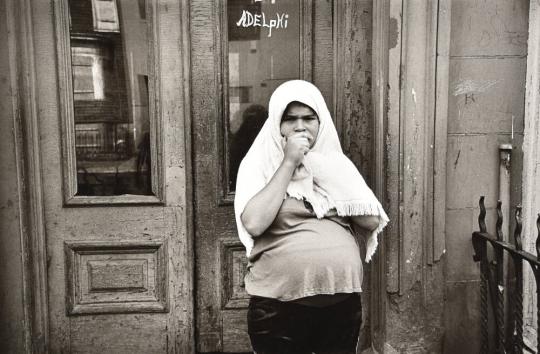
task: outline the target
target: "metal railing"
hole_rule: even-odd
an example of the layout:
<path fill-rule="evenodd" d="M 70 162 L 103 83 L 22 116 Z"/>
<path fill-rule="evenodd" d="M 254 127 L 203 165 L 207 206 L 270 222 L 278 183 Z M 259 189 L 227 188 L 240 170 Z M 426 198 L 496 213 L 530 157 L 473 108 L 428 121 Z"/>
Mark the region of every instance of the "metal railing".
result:
<path fill-rule="evenodd" d="M 75 135 L 76 156 L 78 161 L 113 161 L 126 160 L 133 156 L 133 139 L 128 130 L 123 123 L 119 124 L 111 124 L 93 124 L 93 127 L 76 128 Z"/>
<path fill-rule="evenodd" d="M 485 220 L 486 212 L 483 195 L 479 200 L 480 212 L 478 219 L 480 231 L 473 232 L 472 241 L 475 253 L 473 261 L 480 262 L 481 336 L 481 353 L 522 353 L 526 347 L 523 340 L 523 263 L 529 263 L 535 278 L 537 291 L 537 328 L 540 328 L 540 312 L 539 308 L 540 300 L 539 284 L 540 280 L 540 213 L 537 220 L 538 235 L 536 239 L 536 256 L 523 250 L 522 243 L 522 207 L 518 206 L 515 212 L 514 244 L 504 241 L 502 229 L 503 221 L 503 215 L 501 209 L 501 202 L 497 202 L 497 220 L 495 237 L 488 233 Z M 505 302 L 505 293 L 506 275 L 505 262 L 507 258 L 513 266 L 513 276 L 516 280 L 509 283 L 511 288 L 506 291 L 509 301 Z M 537 352 L 540 353 L 540 331 L 537 331 Z M 490 334 L 490 326 L 495 328 Z M 490 324 L 490 319 L 495 321 Z"/>

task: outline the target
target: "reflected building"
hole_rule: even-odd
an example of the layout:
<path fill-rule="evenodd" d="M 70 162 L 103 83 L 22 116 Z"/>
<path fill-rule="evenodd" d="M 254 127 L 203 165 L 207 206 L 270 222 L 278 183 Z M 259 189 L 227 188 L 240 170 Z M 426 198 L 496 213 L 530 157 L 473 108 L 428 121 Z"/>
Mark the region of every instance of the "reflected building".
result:
<path fill-rule="evenodd" d="M 149 133 L 148 75 L 147 52 L 148 45 L 145 8 L 133 6 L 129 0 L 109 1 L 69 0 L 71 59 L 73 98 L 73 111 L 77 173 L 77 196 L 104 196 L 130 194 L 151 194 L 150 171 L 150 164 L 140 165 L 141 155 L 146 154 L 150 144 L 145 144 L 145 138 Z"/>

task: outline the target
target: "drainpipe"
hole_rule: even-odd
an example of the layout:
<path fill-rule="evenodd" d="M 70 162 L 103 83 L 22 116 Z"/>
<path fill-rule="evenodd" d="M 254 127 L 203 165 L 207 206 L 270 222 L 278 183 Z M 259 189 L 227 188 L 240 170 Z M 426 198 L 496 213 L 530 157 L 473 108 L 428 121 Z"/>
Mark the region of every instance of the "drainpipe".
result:
<path fill-rule="evenodd" d="M 513 237 L 511 237 L 510 198 L 511 174 L 511 160 L 512 144 L 501 144 L 499 147 L 499 193 L 498 198 L 502 203 L 501 210 L 503 218 L 502 232 L 503 236 L 503 241 L 513 243 Z M 511 260 L 507 254 L 503 263 L 503 294 L 505 306 L 504 317 L 504 322 L 506 325 L 506 338 L 510 338 L 509 336 L 513 331 L 513 325 L 509 323 L 510 313 L 510 295 L 506 289 L 510 289 L 513 286 L 511 278 L 513 272 L 508 272 L 511 266 L 510 262 Z"/>
<path fill-rule="evenodd" d="M 509 242 L 510 238 L 510 187 L 511 183 L 510 179 L 511 167 L 511 160 L 512 144 L 501 144 L 499 147 L 499 194 L 498 198 L 502 203 L 502 211 L 504 223 L 503 224 L 502 229 L 504 237 L 504 241 Z"/>

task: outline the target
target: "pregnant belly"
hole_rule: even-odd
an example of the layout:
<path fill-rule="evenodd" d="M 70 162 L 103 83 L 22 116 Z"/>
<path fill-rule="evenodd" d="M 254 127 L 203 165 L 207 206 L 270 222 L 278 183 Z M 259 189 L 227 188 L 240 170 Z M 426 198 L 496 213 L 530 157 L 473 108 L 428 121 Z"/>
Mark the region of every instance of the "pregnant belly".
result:
<path fill-rule="evenodd" d="M 323 236 L 310 233 L 302 233 L 275 241 L 261 252 L 255 261 L 250 264 L 248 274 L 246 278 L 246 288 L 250 294 L 281 299 L 286 301 L 302 299 L 301 302 L 315 306 L 326 306 L 343 300 L 348 296 L 342 294 L 360 291 L 362 275 L 362 267 L 359 249 L 353 236 L 349 234 Z M 317 296 L 340 294 L 342 296 Z"/>
<path fill-rule="evenodd" d="M 359 261 L 360 257 L 359 249 L 355 239 L 349 232 L 342 228 L 336 228 L 332 233 L 319 233 L 307 231 L 296 233 L 278 240 L 264 252 L 265 256 L 282 260 L 292 266 L 313 266 L 317 264 L 321 266 L 330 265 L 348 264 Z"/>

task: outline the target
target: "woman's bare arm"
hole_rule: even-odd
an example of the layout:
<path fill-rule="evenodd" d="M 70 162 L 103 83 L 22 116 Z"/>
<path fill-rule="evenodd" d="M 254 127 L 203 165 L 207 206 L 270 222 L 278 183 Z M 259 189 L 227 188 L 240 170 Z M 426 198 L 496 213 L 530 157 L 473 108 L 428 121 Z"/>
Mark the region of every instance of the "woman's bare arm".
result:
<path fill-rule="evenodd" d="M 284 158 L 282 162 L 267 185 L 253 197 L 249 200 L 240 217 L 243 224 L 248 233 L 255 237 L 261 235 L 271 224 L 274 220 L 284 199 L 288 185 L 296 168 L 303 160 L 304 156 L 309 150 L 309 144 L 306 138 L 303 138 L 301 133 L 288 137 L 284 150 Z"/>
<path fill-rule="evenodd" d="M 378 227 L 379 223 L 379 218 L 378 216 L 368 215 L 362 215 L 360 216 L 352 216 L 351 219 L 353 223 L 362 229 L 366 231 L 370 232 L 374 230 Z"/>
<path fill-rule="evenodd" d="M 287 187 L 296 167 L 294 164 L 284 160 L 279 167 L 268 184 L 251 199 L 247 204 L 241 216 L 242 223 L 251 236 L 260 236 L 271 224 L 274 220 L 280 208 L 286 193 Z"/>

